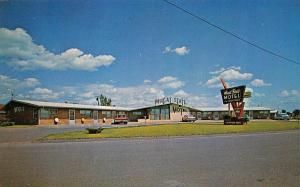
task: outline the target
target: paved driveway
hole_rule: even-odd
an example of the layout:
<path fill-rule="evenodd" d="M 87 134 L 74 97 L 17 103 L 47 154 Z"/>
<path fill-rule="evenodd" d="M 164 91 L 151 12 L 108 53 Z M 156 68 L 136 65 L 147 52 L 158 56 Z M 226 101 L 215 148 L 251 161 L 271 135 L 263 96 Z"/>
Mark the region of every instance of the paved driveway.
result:
<path fill-rule="evenodd" d="M 0 143 L 12 143 L 29 142 L 41 137 L 48 135 L 48 134 L 65 132 L 70 131 L 78 130 L 82 130 L 86 128 L 87 127 L 79 126 L 64 126 L 60 127 L 54 126 L 32 126 L 34 127 L 18 128 L 0 128 Z"/>
<path fill-rule="evenodd" d="M 44 143 L 0 144 L 0 186 L 129 186 L 237 186 L 281 186 L 298 187 L 300 183 L 300 131 L 259 134 L 206 136 L 179 138 L 166 138 L 120 139 L 80 142 Z"/>
<path fill-rule="evenodd" d="M 65 125 L 61 126 L 49 125 L 41 125 L 39 126 L 35 126 L 23 128 L 0 128 L 0 143 L 13 143 L 30 142 L 35 140 L 46 135 L 54 133 L 60 133 L 70 131 L 83 130 L 88 127 L 99 127 L 99 125 Z M 158 125 L 161 123 L 146 123 L 148 124 L 133 122 L 131 122 L 126 125 L 122 124 L 116 125 L 102 125 L 100 126 L 104 128 L 125 127 L 131 126 L 154 125 Z M 173 122 L 168 122 L 171 123 L 175 123 Z"/>

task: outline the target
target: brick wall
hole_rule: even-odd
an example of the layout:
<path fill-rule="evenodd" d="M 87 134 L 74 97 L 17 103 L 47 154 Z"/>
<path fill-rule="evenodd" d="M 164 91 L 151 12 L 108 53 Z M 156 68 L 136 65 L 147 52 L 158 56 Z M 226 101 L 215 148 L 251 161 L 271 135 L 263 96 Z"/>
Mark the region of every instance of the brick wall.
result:
<path fill-rule="evenodd" d="M 38 123 L 38 118 L 34 119 L 33 116 L 33 110 L 38 108 L 35 107 L 15 102 L 10 102 L 6 107 L 7 116 L 8 120 L 17 123 L 15 124 L 20 124 L 24 125 L 28 124 L 33 125 L 37 125 Z"/>
<path fill-rule="evenodd" d="M 189 108 L 175 105 L 170 105 L 170 120 L 173 121 L 182 121 L 182 119 L 184 115 L 188 115 L 189 113 L 188 109 Z"/>
<path fill-rule="evenodd" d="M 33 117 L 33 110 L 38 110 L 39 112 L 40 108 L 26 104 L 24 104 L 17 102 L 12 101 L 7 105 L 6 106 L 7 114 L 7 118 L 11 121 L 16 122 L 16 124 L 28 124 L 39 125 L 37 124 L 44 125 L 54 125 L 54 118 L 58 118 L 60 122 L 59 121 L 58 125 L 68 125 L 69 123 L 69 108 L 52 108 L 58 110 L 58 113 L 51 116 L 47 119 L 41 119 L 40 116 L 40 112 L 37 114 L 39 114 L 35 120 Z M 94 121 L 93 116 L 85 116 L 81 114 L 80 113 L 80 109 L 74 109 L 75 111 L 75 124 L 81 125 L 82 124 L 82 120 L 80 119 L 84 118 L 85 119 L 83 124 L 94 124 Z M 113 120 L 113 118 L 112 117 L 108 118 L 107 117 L 104 123 L 104 116 L 102 115 L 102 111 L 97 111 L 98 113 L 98 120 L 97 124 L 111 124 Z M 0 115 L 0 121 L 1 119 L 1 113 Z"/>
<path fill-rule="evenodd" d="M 7 121 L 8 120 L 6 116 L 6 113 L 4 111 L 0 111 L 0 122 L 5 121 Z"/>

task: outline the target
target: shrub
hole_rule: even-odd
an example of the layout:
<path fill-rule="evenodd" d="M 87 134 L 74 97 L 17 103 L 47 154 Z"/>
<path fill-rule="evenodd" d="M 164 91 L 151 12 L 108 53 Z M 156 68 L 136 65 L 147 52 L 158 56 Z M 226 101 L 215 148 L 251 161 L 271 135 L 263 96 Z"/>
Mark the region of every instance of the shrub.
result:
<path fill-rule="evenodd" d="M 93 134 L 102 133 L 100 132 L 104 129 L 100 127 L 98 128 L 86 128 L 86 130 L 87 130 L 89 134 Z"/>
<path fill-rule="evenodd" d="M 4 127 L 7 126 L 11 126 L 15 125 L 15 122 L 2 122 L 1 121 L 0 126 Z"/>

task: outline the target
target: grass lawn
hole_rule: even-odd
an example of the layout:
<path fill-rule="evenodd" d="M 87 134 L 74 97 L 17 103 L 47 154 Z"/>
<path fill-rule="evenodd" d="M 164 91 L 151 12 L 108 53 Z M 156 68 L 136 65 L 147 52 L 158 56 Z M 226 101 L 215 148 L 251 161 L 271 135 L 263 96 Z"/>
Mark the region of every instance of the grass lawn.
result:
<path fill-rule="evenodd" d="M 278 131 L 287 130 L 300 129 L 300 125 L 296 122 L 288 121 L 254 121 L 256 122 L 251 122 L 246 125 L 229 125 L 205 123 L 174 124 L 161 125 L 151 126 L 127 127 L 121 128 L 113 128 L 105 129 L 99 134 L 88 134 L 87 131 L 76 131 L 57 134 L 51 134 L 45 137 L 41 138 L 41 140 L 52 140 L 75 139 L 98 138 L 119 138 L 142 137 L 151 137 L 174 136 L 179 136 L 202 135 L 218 134 L 235 133 L 248 133 L 257 132 Z"/>

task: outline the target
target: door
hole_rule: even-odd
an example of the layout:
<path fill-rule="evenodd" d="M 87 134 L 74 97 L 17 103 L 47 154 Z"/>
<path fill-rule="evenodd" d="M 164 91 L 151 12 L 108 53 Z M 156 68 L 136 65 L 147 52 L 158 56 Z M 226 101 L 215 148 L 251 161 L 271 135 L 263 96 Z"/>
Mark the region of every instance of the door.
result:
<path fill-rule="evenodd" d="M 69 110 L 69 124 L 71 125 L 75 125 L 75 110 Z"/>
<path fill-rule="evenodd" d="M 98 124 L 98 111 L 93 111 L 93 124 Z"/>

